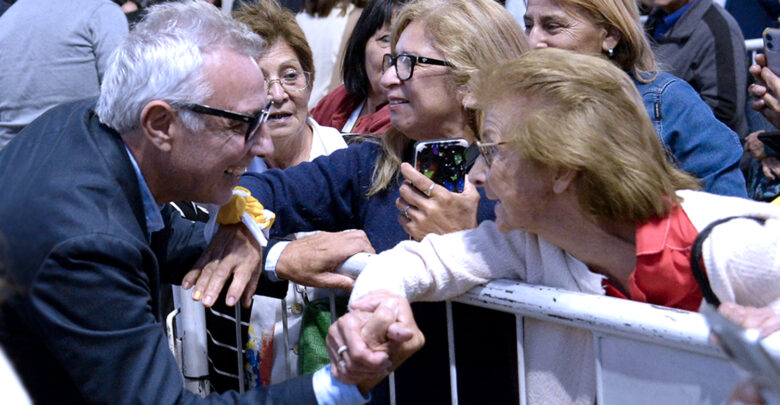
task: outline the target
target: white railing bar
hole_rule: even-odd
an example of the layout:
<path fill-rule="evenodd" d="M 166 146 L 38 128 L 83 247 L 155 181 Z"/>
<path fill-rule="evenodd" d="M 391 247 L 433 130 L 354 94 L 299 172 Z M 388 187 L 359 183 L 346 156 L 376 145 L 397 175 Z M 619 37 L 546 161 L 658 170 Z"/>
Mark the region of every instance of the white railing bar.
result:
<path fill-rule="evenodd" d="M 236 350 L 237 349 L 233 346 L 228 344 L 223 343 L 216 339 L 214 337 L 208 329 L 207 328 L 206 332 L 210 342 L 215 345 L 229 350 L 235 352 Z"/>
<path fill-rule="evenodd" d="M 604 375 L 601 358 L 602 359 L 601 346 L 598 340 L 594 334 L 590 333 L 594 347 L 594 363 L 596 378 L 596 404 L 605 404 L 603 380 L 604 382 Z"/>
<path fill-rule="evenodd" d="M 524 336 L 523 317 L 519 315 L 515 315 L 516 329 L 517 353 L 518 388 L 518 396 L 520 400 L 520 405 L 527 405 L 526 390 L 526 383 L 524 341 Z"/>
<path fill-rule="evenodd" d="M 284 350 L 285 368 L 285 373 L 286 379 L 292 379 L 292 372 L 289 358 L 290 346 L 290 340 L 288 326 L 287 305 L 286 298 L 283 298 L 280 300 L 281 304 L 282 321 L 283 329 Z"/>
<path fill-rule="evenodd" d="M 451 401 L 452 405 L 458 405 L 457 374 L 454 334 L 454 327 L 452 309 L 452 302 L 448 300 L 445 302 L 447 333 L 448 343 L 449 365 L 451 396 Z"/>
<path fill-rule="evenodd" d="M 762 50 L 763 48 L 763 39 L 761 38 L 756 38 L 754 39 L 749 39 L 745 40 L 745 47 L 747 52 Z"/>
<path fill-rule="evenodd" d="M 208 309 L 212 315 L 223 318 L 235 323 L 236 319 L 235 318 L 225 314 L 217 311 L 210 307 Z M 241 325 L 249 327 L 249 323 L 241 321 Z"/>
<path fill-rule="evenodd" d="M 581 328 L 587 323 L 588 329 L 609 335 L 626 337 L 656 344 L 674 347 L 725 358 L 720 349 L 708 342 L 709 329 L 703 317 L 698 313 L 598 295 L 575 292 L 548 287 L 526 284 L 512 280 L 496 280 L 486 285 L 476 287 L 458 298 L 452 299 L 455 301 Z"/>
<path fill-rule="evenodd" d="M 243 361 L 243 346 L 241 324 L 241 305 L 240 300 L 235 303 L 234 313 L 236 321 L 235 324 L 237 365 L 238 377 L 239 393 L 243 393 L 245 390 L 245 385 Z"/>

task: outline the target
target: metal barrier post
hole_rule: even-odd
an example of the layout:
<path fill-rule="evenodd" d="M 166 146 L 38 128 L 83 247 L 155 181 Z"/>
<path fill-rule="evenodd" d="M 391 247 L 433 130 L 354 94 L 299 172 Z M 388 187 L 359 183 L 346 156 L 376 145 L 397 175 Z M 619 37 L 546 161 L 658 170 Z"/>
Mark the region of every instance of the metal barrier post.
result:
<path fill-rule="evenodd" d="M 452 303 L 448 299 L 445 303 L 446 311 L 447 331 L 448 343 L 449 361 L 450 381 L 452 405 L 458 405 L 457 378 L 457 373 L 455 351 L 454 332 L 454 328 L 452 310 Z"/>
<path fill-rule="evenodd" d="M 181 349 L 181 356 L 182 374 L 184 378 L 184 385 L 186 389 L 203 397 L 207 396 L 210 391 L 208 381 L 209 372 L 207 354 L 205 312 L 203 305 L 199 302 L 193 301 L 191 297 L 192 289 L 186 290 L 174 285 L 173 295 L 175 304 L 181 311 L 180 315 L 177 320 L 177 329 L 182 342 Z"/>

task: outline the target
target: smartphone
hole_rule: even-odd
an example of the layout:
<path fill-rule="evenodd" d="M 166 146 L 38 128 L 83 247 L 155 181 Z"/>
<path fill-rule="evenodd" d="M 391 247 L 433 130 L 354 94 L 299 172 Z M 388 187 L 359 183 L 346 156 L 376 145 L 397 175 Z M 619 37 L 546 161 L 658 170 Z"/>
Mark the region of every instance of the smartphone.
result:
<path fill-rule="evenodd" d="M 462 192 L 465 185 L 465 177 L 467 173 L 466 162 L 466 151 L 469 145 L 467 140 L 462 138 L 451 138 L 420 141 L 416 142 L 414 146 L 415 154 L 414 159 L 416 169 L 438 184 L 453 192 Z"/>
<path fill-rule="evenodd" d="M 757 137 L 760 141 L 767 147 L 771 149 L 777 153 L 780 153 L 780 131 L 768 131 L 760 133 Z"/>
<path fill-rule="evenodd" d="M 761 340 L 757 329 L 745 329 L 719 313 L 715 307 L 705 303 L 700 310 L 707 322 L 713 335 L 717 337 L 718 344 L 730 359 L 752 375 L 762 386 L 780 390 L 780 348 L 771 348 L 764 345 L 768 339 Z"/>
<path fill-rule="evenodd" d="M 777 75 L 780 76 L 780 28 L 766 28 L 763 32 L 764 51 L 769 69 Z"/>

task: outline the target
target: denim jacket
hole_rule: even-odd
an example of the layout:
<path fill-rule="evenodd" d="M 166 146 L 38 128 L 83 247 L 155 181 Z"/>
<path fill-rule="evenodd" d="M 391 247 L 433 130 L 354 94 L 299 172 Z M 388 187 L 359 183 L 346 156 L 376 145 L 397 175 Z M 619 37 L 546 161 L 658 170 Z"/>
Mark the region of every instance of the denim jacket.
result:
<path fill-rule="evenodd" d="M 649 83 L 643 83 L 632 77 L 643 99 L 644 104 L 658 134 L 678 167 L 700 179 L 703 190 L 711 193 L 730 196 L 747 197 L 745 178 L 738 167 L 743 151 L 738 135 L 724 124 L 715 118 L 711 110 L 702 100 L 692 87 L 682 79 L 668 73 L 658 72 L 656 78 Z"/>

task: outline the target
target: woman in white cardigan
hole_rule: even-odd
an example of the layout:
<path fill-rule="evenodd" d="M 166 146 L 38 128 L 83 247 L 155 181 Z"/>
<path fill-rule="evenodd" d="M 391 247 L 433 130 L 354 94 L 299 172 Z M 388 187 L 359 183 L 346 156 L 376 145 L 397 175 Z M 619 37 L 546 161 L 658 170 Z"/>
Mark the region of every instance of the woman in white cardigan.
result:
<path fill-rule="evenodd" d="M 716 219 L 738 215 L 752 215 L 763 220 L 735 219 L 716 227 L 703 246 L 703 262 L 713 289 L 722 301 L 780 309 L 780 207 L 736 198 L 716 196 L 697 191 L 695 179 L 675 168 L 669 161 L 646 114 L 640 96 L 628 76 L 605 59 L 545 48 L 477 74 L 474 85 L 476 101 L 487 109 L 480 158 L 470 174 L 472 181 L 486 189 L 488 197 L 500 200 L 496 207 L 496 222 L 485 222 L 473 230 L 427 237 L 421 242 L 404 242 L 372 259 L 355 284 L 352 301 L 369 291 L 383 289 L 408 297 L 411 301 L 447 299 L 459 295 L 474 286 L 496 278 L 519 278 L 531 283 L 625 298 L 697 311 L 702 298 L 689 266 L 690 249 L 699 231 Z M 592 343 L 588 335 L 563 326 L 525 319 L 528 403 L 595 403 L 595 380 L 592 369 Z M 414 184 L 420 190 L 428 184 Z"/>

